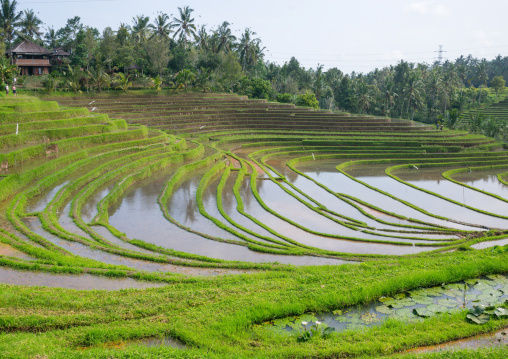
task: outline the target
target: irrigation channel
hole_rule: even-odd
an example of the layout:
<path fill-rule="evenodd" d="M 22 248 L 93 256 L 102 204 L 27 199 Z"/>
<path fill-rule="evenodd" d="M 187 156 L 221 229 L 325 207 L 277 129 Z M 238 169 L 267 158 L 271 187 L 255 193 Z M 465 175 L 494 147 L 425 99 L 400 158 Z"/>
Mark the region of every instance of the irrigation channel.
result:
<path fill-rule="evenodd" d="M 403 258 L 431 258 L 449 252 L 485 250 L 508 245 L 508 154 L 503 145 L 490 138 L 459 131 L 441 131 L 409 121 L 309 109 L 226 94 L 193 94 L 168 95 L 99 95 L 95 97 L 60 97 L 45 101 L 26 96 L 4 99 L 0 104 L 0 283 L 51 286 L 78 289 L 103 289 L 144 288 L 176 282 L 183 277 L 229 275 L 289 270 L 295 266 L 339 265 Z M 412 304 L 390 311 L 378 303 L 350 312 L 349 319 L 336 319 L 337 312 L 310 318 L 307 322 L 319 319 L 339 329 L 376 321 L 383 316 L 409 314 L 454 300 L 450 295 L 461 289 L 458 284 L 443 288 L 442 296 L 432 301 L 424 297 Z M 301 325 L 302 318 L 280 319 L 280 327 Z M 500 299 L 507 295 L 505 287 L 497 289 Z"/>

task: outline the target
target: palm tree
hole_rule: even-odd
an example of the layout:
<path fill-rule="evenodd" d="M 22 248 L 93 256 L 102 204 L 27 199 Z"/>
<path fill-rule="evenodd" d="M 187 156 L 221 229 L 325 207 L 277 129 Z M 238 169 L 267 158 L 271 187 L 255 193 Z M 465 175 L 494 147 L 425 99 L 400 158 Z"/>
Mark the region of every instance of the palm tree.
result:
<path fill-rule="evenodd" d="M 103 87 L 106 86 L 110 79 L 109 75 L 106 73 L 101 65 L 96 65 L 96 67 L 89 70 L 88 69 L 88 74 L 92 84 L 96 86 L 99 93 L 100 93 Z"/>
<path fill-rule="evenodd" d="M 39 26 L 43 23 L 36 15 L 32 10 L 23 10 L 23 17 L 21 21 L 20 20 L 21 33 L 27 36 L 31 39 L 39 38 L 42 34 Z"/>
<path fill-rule="evenodd" d="M 480 87 L 479 106 L 481 103 L 482 85 L 486 85 L 487 84 L 488 76 L 486 69 L 486 61 L 484 58 L 476 67 L 476 76 L 477 78 L 480 82 Z"/>
<path fill-rule="evenodd" d="M 76 93 L 80 93 L 81 91 L 81 85 L 80 81 L 83 74 L 79 67 L 80 66 L 77 66 L 73 68 L 69 65 L 68 64 L 67 79 L 67 83 L 69 87 L 72 91 Z"/>
<path fill-rule="evenodd" d="M 182 88 L 187 89 L 190 84 L 195 80 L 195 75 L 192 71 L 188 69 L 184 69 L 177 74 L 176 79 L 177 84 L 179 84 L 179 88 Z"/>
<path fill-rule="evenodd" d="M 128 88 L 132 86 L 132 82 L 130 82 L 128 77 L 127 77 L 122 73 L 117 73 L 116 76 L 116 80 L 118 83 L 117 89 L 121 89 L 125 92 L 126 92 Z"/>
<path fill-rule="evenodd" d="M 238 49 L 240 56 L 240 61 L 242 64 L 242 68 L 245 72 L 246 64 L 256 64 L 258 55 L 259 45 L 261 41 L 259 38 L 252 38 L 256 33 L 251 31 L 248 27 L 242 35 L 242 36 L 238 45 Z"/>
<path fill-rule="evenodd" d="M 179 37 L 180 40 L 184 42 L 184 48 L 186 48 L 188 39 L 189 38 L 196 35 L 196 27 L 193 23 L 195 18 L 191 18 L 191 15 L 194 10 L 188 7 L 190 6 L 185 6 L 183 9 L 178 6 L 179 14 L 180 18 L 173 17 L 174 24 L 173 26 L 178 28 L 174 34 L 174 38 Z"/>
<path fill-rule="evenodd" d="M 157 91 L 156 92 L 158 96 L 159 94 L 162 89 L 163 81 L 159 74 L 156 77 L 152 79 L 153 84 L 153 88 Z"/>
<path fill-rule="evenodd" d="M 201 49 L 205 51 L 208 50 L 209 46 L 208 41 L 209 43 L 210 37 L 206 30 L 206 26 L 202 25 L 199 29 L 196 35 L 194 35 L 196 47 Z"/>
<path fill-rule="evenodd" d="M 58 42 L 58 38 L 57 37 L 56 32 L 53 27 L 48 27 L 46 34 L 44 36 L 44 42 L 48 48 L 49 47 L 51 49 L 57 48 L 59 44 Z"/>
<path fill-rule="evenodd" d="M 455 87 L 456 87 L 458 78 L 455 70 L 453 67 L 449 67 L 451 68 L 444 72 L 442 84 L 443 82 L 443 90 L 445 97 L 444 110 L 446 113 L 447 107 L 448 98 L 451 97 L 451 92 L 454 91 Z"/>
<path fill-rule="evenodd" d="M 232 33 L 230 28 L 229 27 L 230 23 L 226 21 L 224 21 L 219 27 L 217 31 L 218 41 L 219 42 L 218 47 L 218 51 L 222 50 L 226 50 L 229 52 L 231 48 L 233 43 L 236 39 L 236 38 Z"/>
<path fill-rule="evenodd" d="M 149 18 L 148 16 L 140 15 L 135 16 L 137 17 L 133 17 L 132 35 L 135 41 L 139 43 L 139 42 L 143 42 L 147 40 L 149 33 Z"/>
<path fill-rule="evenodd" d="M 413 70 L 408 74 L 405 87 L 404 86 L 403 92 L 404 98 L 407 102 L 407 108 L 409 113 L 410 108 L 412 110 L 411 115 L 411 120 L 413 120 L 415 111 L 421 107 L 423 103 L 421 95 L 421 88 L 422 82 L 418 72 Z"/>
<path fill-rule="evenodd" d="M 9 44 L 10 55 L 12 64 L 13 60 L 12 55 L 12 42 L 15 31 L 19 27 L 22 16 L 22 12 L 16 12 L 17 2 L 16 0 L 13 0 L 12 3 L 8 0 L 1 0 L 0 17 L 0 26 L 3 30 L 3 32 L 5 39 Z"/>
<path fill-rule="evenodd" d="M 450 111 L 446 111 L 445 114 L 445 122 L 448 128 L 450 129 L 454 129 L 458 123 L 461 116 L 459 109 L 453 109 Z"/>
<path fill-rule="evenodd" d="M 357 99 L 359 110 L 360 108 L 360 113 L 366 113 L 367 111 L 371 106 L 373 99 L 371 92 L 368 85 L 363 81 L 361 81 L 358 86 L 358 92 L 357 96 L 358 100 Z"/>
<path fill-rule="evenodd" d="M 172 22 L 168 22 L 169 18 L 169 16 L 165 13 L 160 12 L 155 20 L 153 24 L 148 25 L 149 28 L 153 30 L 152 38 L 154 35 L 165 39 L 174 31 L 170 29 L 173 27 Z"/>

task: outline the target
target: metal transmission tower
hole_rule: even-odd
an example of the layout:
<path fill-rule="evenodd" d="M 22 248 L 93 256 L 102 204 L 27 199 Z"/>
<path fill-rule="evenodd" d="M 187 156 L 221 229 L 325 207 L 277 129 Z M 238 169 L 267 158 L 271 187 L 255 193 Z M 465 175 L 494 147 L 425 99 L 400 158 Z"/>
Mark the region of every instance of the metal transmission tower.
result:
<path fill-rule="evenodd" d="M 443 45 L 439 45 L 439 50 L 437 51 L 433 51 L 438 53 L 438 56 L 437 60 L 439 65 L 443 64 L 442 63 L 443 56 L 443 52 L 447 52 L 443 50 Z"/>

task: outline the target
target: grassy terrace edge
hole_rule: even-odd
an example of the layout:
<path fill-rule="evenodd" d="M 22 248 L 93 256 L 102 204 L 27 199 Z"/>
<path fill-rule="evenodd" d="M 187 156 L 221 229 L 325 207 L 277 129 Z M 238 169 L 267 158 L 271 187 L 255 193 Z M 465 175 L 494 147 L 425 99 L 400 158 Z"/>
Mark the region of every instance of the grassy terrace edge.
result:
<path fill-rule="evenodd" d="M 458 147 L 462 145 L 489 149 L 490 139 L 458 133 L 456 137 L 437 139 L 412 134 L 417 140 L 408 152 L 402 150 L 404 141 L 394 141 L 381 137 L 320 140 L 295 133 L 285 142 L 281 135 L 255 133 L 233 136 L 226 132 L 197 133 L 183 137 L 129 124 L 100 116 L 100 121 L 109 122 L 108 132 L 86 136 L 99 128 L 83 131 L 78 127 L 88 121 L 85 111 L 72 109 L 61 115 L 54 103 L 43 104 L 31 103 L 29 107 L 14 107 L 20 114 L 49 112 L 35 117 L 51 126 L 68 126 L 74 116 L 80 124 L 74 132 L 62 132 L 62 136 L 79 136 L 53 141 L 69 147 L 59 157 L 18 175 L 4 177 L 0 182 L 9 191 L 2 194 L 6 219 L 34 243 L 0 227 L 0 241 L 32 256 L 36 260 L 26 261 L 0 255 L 0 266 L 20 270 L 74 275 L 87 274 L 169 283 L 167 287 L 116 292 L 37 288 L 0 284 L 0 358 L 163 358 L 235 358 L 382 357 L 420 346 L 435 344 L 507 327 L 508 320 L 492 321 L 482 327 L 466 323 L 464 310 L 415 323 L 391 320 L 378 327 L 335 334 L 327 339 L 316 338 L 306 343 L 297 343 L 295 337 L 267 331 L 260 324 L 273 319 L 311 312 L 332 310 L 371 302 L 378 298 L 418 288 L 469 279 L 489 274 L 508 273 L 508 247 L 494 247 L 484 250 L 472 250 L 471 244 L 505 237 L 493 234 L 469 240 L 452 241 L 446 249 L 459 249 L 452 253 L 431 252 L 403 257 L 342 254 L 347 259 L 371 259 L 365 262 L 335 266 L 303 267 L 225 261 L 172 250 L 126 236 L 108 223 L 107 209 L 121 198 L 133 183 L 169 166 L 178 165 L 158 198 L 160 210 L 168 220 L 183 229 L 214 240 L 225 241 L 184 226 L 170 216 L 167 206 L 168 200 L 186 176 L 200 169 L 205 170 L 197 191 L 198 210 L 220 226 L 227 222 L 235 227 L 232 234 L 250 239 L 240 245 L 262 252 L 306 255 L 309 248 L 294 245 L 291 240 L 252 217 L 251 221 L 281 240 L 262 245 L 257 240 L 265 240 L 228 217 L 222 205 L 222 192 L 227 181 L 234 181 L 233 191 L 239 213 L 247 218 L 239 188 L 246 180 L 257 202 L 264 207 L 257 186 L 257 167 L 265 170 L 269 179 L 310 209 L 325 216 L 337 215 L 300 191 L 267 162 L 270 158 L 290 156 L 286 163 L 291 170 L 305 177 L 296 165 L 312 159 L 309 152 L 314 150 L 319 158 L 337 158 L 341 146 L 351 149 L 352 162 L 337 166 L 343 172 L 348 165 L 366 158 L 373 163 L 383 161 L 382 154 L 371 146 L 387 145 L 394 164 L 403 167 L 408 155 L 414 156 L 411 161 L 431 166 L 463 157 Z M 68 239 L 129 257 L 163 261 L 164 256 L 176 257 L 172 264 L 211 268 L 248 269 L 252 273 L 211 278 L 143 272 L 74 256 L 27 229 L 22 220 L 26 215 L 37 215 L 46 230 Z M 27 201 L 62 182 L 74 168 L 99 165 L 78 178 L 74 185 L 65 185 L 41 212 L 27 213 Z M 137 345 L 116 349 L 105 344 L 165 335 L 174 338 L 189 346 L 184 350 L 167 347 L 148 348 Z M 93 223 L 85 223 L 80 219 L 83 203 L 106 183 L 115 184 L 114 189 L 99 203 L 99 211 Z M 74 222 L 91 236 L 86 238 L 69 233 L 58 224 L 57 212 L 70 200 Z M 97 225 L 104 226 L 119 239 L 152 253 L 141 256 L 118 248 L 92 230 Z M 45 144 L 38 144 L 4 157 L 8 162 L 44 159 Z M 493 152 L 471 151 L 468 163 L 483 163 L 503 169 L 505 159 Z M 217 206 L 222 218 L 207 215 L 203 202 L 203 191 L 217 181 Z M 455 358 L 502 358 L 503 353 L 495 349 L 482 349 L 472 352 L 457 352 Z M 402 237 L 406 230 L 434 229 L 446 233 L 447 229 L 402 217 L 411 225 L 398 226 Z M 314 181 L 335 197 L 350 204 L 368 217 L 360 205 L 368 205 L 353 197 L 337 193 Z M 255 150 L 250 155 L 242 158 L 229 150 L 240 143 Z M 368 229 L 362 222 L 343 216 L 337 223 Z M 447 354 L 409 354 L 400 357 L 454 357 Z M 20 115 L 5 114 L 0 116 L 10 126 Z M 332 257 L 337 254 L 321 250 L 313 253 Z M 271 148 L 255 151 L 268 140 Z M 231 159 L 238 161 L 240 169 L 228 164 Z M 265 205 L 267 211 L 280 218 L 280 214 Z M 80 181 L 90 181 L 91 186 L 82 188 Z M 367 150 L 364 154 L 354 153 L 353 148 Z M 456 170 L 443 174 L 451 179 Z"/>

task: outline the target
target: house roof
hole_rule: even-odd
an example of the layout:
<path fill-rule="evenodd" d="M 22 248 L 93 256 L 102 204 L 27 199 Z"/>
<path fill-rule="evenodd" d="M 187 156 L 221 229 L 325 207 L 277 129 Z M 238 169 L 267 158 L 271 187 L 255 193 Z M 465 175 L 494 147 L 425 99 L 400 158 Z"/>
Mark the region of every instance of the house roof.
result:
<path fill-rule="evenodd" d="M 22 42 L 17 45 L 12 49 L 12 53 L 15 54 L 40 55 L 48 55 L 52 52 L 32 42 L 27 40 L 23 40 Z M 11 50 L 8 50 L 7 53 L 11 54 Z"/>
<path fill-rule="evenodd" d="M 143 69 L 139 66 L 135 64 L 133 64 L 125 69 L 130 70 L 140 70 Z"/>
<path fill-rule="evenodd" d="M 65 51 L 64 51 L 62 47 L 57 47 L 59 48 L 54 48 L 51 53 L 52 56 L 70 56 L 70 54 Z"/>

